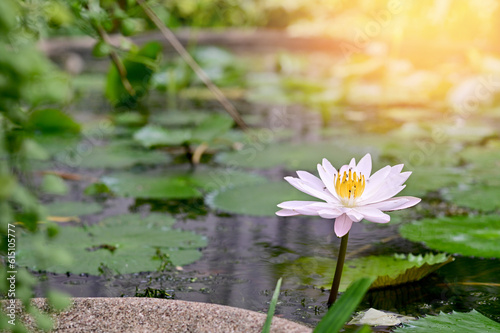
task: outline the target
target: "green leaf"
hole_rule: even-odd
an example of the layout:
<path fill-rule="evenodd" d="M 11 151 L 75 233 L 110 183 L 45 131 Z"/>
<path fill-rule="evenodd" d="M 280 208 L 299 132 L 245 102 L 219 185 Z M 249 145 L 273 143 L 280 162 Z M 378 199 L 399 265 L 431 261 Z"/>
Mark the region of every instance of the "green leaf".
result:
<path fill-rule="evenodd" d="M 152 114 L 150 117 L 150 122 L 153 124 L 158 124 L 164 126 L 185 126 L 198 125 L 208 118 L 212 116 L 211 112 L 207 110 L 200 111 L 198 110 L 167 110 L 169 111 L 158 113 Z"/>
<path fill-rule="evenodd" d="M 198 169 L 194 172 L 178 171 L 169 171 L 159 175 L 151 175 L 128 173 L 117 173 L 108 175 L 102 178 L 102 182 L 108 186 L 113 192 L 120 196 L 127 197 L 158 199 L 183 199 L 201 197 L 203 192 L 209 192 L 226 186 L 264 182 L 266 178 L 253 174 L 234 170 L 202 169 Z"/>
<path fill-rule="evenodd" d="M 441 312 L 438 316 L 427 316 L 418 320 L 409 322 L 402 327 L 398 328 L 393 332 L 397 333 L 423 333 L 432 332 L 453 333 L 457 332 L 478 333 L 488 332 L 491 333 L 500 333 L 500 324 L 486 317 L 480 313 L 474 310 L 468 313 L 461 313 L 453 311 L 451 314 L 446 314 Z"/>
<path fill-rule="evenodd" d="M 147 122 L 147 117 L 144 115 L 138 112 L 134 111 L 131 111 L 127 112 L 122 112 L 118 114 L 113 115 L 113 121 L 115 125 L 131 127 L 141 126 L 146 124 Z"/>
<path fill-rule="evenodd" d="M 117 141 L 105 146 L 92 146 L 87 153 L 72 157 L 72 166 L 92 169 L 113 168 L 128 168 L 137 165 L 165 165 L 171 162 L 171 158 L 166 152 L 156 151 L 148 151 L 143 148 L 135 146 L 132 141 L 124 140 L 126 141 Z"/>
<path fill-rule="evenodd" d="M 145 271 L 154 271 L 163 265 L 165 260 L 174 265 L 185 265 L 198 260 L 201 256 L 199 248 L 206 246 L 207 242 L 205 238 L 192 232 L 177 230 L 170 227 L 176 222 L 173 218 L 164 214 L 151 214 L 146 217 L 136 214 L 128 214 L 106 218 L 98 224 L 85 227 L 66 227 L 60 228 L 60 234 L 49 242 L 40 234 L 26 234 L 20 235 L 19 242 L 18 264 L 34 270 L 44 270 L 57 273 L 63 273 L 70 272 L 76 274 L 86 273 L 96 275 L 104 268 L 120 274 L 127 274 Z M 73 260 L 66 264 L 58 263 L 50 256 L 44 261 L 38 259 L 35 253 L 35 244 L 43 242 L 44 249 L 49 253 L 59 253 L 56 251 L 64 251 L 72 256 Z M 162 258 L 158 258 L 158 250 L 163 254 Z"/>
<path fill-rule="evenodd" d="M 85 195 L 92 196 L 97 196 L 99 195 L 111 193 L 111 191 L 107 185 L 102 183 L 93 183 L 85 188 L 84 193 Z"/>
<path fill-rule="evenodd" d="M 57 311 L 61 311 L 67 308 L 71 305 L 72 302 L 70 297 L 68 294 L 52 289 L 48 291 L 46 296 L 51 307 Z"/>
<path fill-rule="evenodd" d="M 69 189 L 64 180 L 58 176 L 50 174 L 46 174 L 43 178 L 42 183 L 42 188 L 45 193 L 57 195 L 64 195 L 68 193 Z"/>
<path fill-rule="evenodd" d="M 53 321 L 49 315 L 43 313 L 37 308 L 33 306 L 29 307 L 27 312 L 35 319 L 38 328 L 42 330 L 42 331 L 49 332 L 53 327 Z"/>
<path fill-rule="evenodd" d="M 315 199 L 297 190 L 285 181 L 280 182 L 270 182 L 224 188 L 211 194 L 207 197 L 207 204 L 213 208 L 221 211 L 236 214 L 255 216 L 274 216 L 279 209 L 276 205 L 284 201 L 295 200 L 315 200 Z"/>
<path fill-rule="evenodd" d="M 158 146 L 178 146 L 183 144 L 191 140 L 192 134 L 189 129 L 166 129 L 153 125 L 148 125 L 138 130 L 134 135 L 134 139 L 142 145 L 147 148 Z"/>
<path fill-rule="evenodd" d="M 453 186 L 464 180 L 464 172 L 460 169 L 444 167 L 436 167 L 420 166 L 412 170 L 412 174 L 405 183 L 407 186 L 401 193 L 401 195 L 410 195 L 419 197 L 424 195 L 430 191 L 436 191 L 446 187 Z"/>
<path fill-rule="evenodd" d="M 152 75 L 156 69 L 156 64 L 161 53 L 161 45 L 156 42 L 151 42 L 144 45 L 137 54 L 129 53 L 123 62 L 126 72 L 126 76 L 135 92 L 135 96 L 131 96 L 125 88 L 123 84 L 116 66 L 112 65 L 108 73 L 106 85 L 106 97 L 116 106 L 121 106 L 129 108 L 135 107 L 139 99 L 143 97 L 147 92 L 151 79 Z"/>
<path fill-rule="evenodd" d="M 423 242 L 427 247 L 441 251 L 460 254 L 465 256 L 488 257 L 500 258 L 500 250 L 498 246 L 500 239 L 500 218 L 496 215 L 479 215 L 477 216 L 460 216 L 444 217 L 425 219 L 408 224 L 401 225 L 400 232 L 403 237 L 415 242 Z"/>
<path fill-rule="evenodd" d="M 353 259 L 345 262 L 344 268 L 339 290 L 344 291 L 351 282 L 360 277 L 373 277 L 375 278 L 371 288 L 379 288 L 407 283 L 417 281 L 453 260 L 453 258 L 442 253 L 437 255 L 429 254 L 415 256 L 411 254 L 407 256 L 402 254 L 391 256 L 370 256 Z M 278 265 L 279 272 L 284 274 L 285 276 L 293 274 L 290 278 L 297 277 L 302 284 L 312 284 L 324 289 L 330 289 L 332 278 L 334 274 L 336 260 L 328 258 L 316 257 L 302 257 L 292 262 Z"/>
<path fill-rule="evenodd" d="M 373 278 L 362 278 L 357 280 L 350 285 L 345 292 L 332 306 L 313 331 L 315 333 L 335 333 L 339 331 L 350 318 L 352 314 L 356 309 L 362 300 L 365 294 L 374 280 Z"/>
<path fill-rule="evenodd" d="M 287 144 L 285 143 L 266 145 L 261 142 L 248 143 L 242 150 L 220 154 L 215 158 L 218 163 L 245 168 L 260 168 L 265 169 L 282 166 L 289 170 L 306 170 L 315 171 L 317 164 L 321 162 L 323 158 L 327 158 L 333 165 L 339 167 L 348 163 L 353 156 L 358 160 L 368 152 L 375 150 L 373 148 L 357 146 L 352 146 L 348 144 L 335 143 L 297 144 Z M 266 135 L 262 135 L 261 141 L 268 142 L 274 138 L 274 134 L 269 131 Z"/>
<path fill-rule="evenodd" d="M 94 214 L 98 213 L 102 211 L 102 206 L 97 203 L 93 202 L 89 203 L 78 201 L 58 201 L 45 205 L 45 206 L 50 216 L 80 216 Z"/>
<path fill-rule="evenodd" d="M 16 2 L 10 0 L 0 1 L 0 31 L 4 34 L 14 28 L 16 24 L 16 20 L 18 8 Z"/>
<path fill-rule="evenodd" d="M 45 161 L 49 159 L 50 157 L 49 153 L 39 144 L 35 141 L 30 139 L 25 139 L 23 142 L 23 148 L 25 156 L 28 159 L 32 159 L 36 160 Z"/>
<path fill-rule="evenodd" d="M 459 206 L 480 210 L 486 212 L 492 211 L 500 208 L 500 200 L 498 199 L 500 196 L 500 187 L 478 184 L 473 185 L 465 185 L 448 189 L 443 194 L 444 198 L 453 203 Z"/>
<path fill-rule="evenodd" d="M 270 304 L 265 322 L 261 332 L 264 333 L 270 333 L 270 332 L 272 321 L 274 314 L 280 291 L 282 282 L 282 278 L 280 278 L 277 282 L 272 298 Z"/>
<path fill-rule="evenodd" d="M 28 120 L 27 126 L 27 130 L 39 132 L 45 134 L 75 133 L 73 134 L 80 133 L 80 125 L 76 122 L 69 116 L 61 111 L 57 109 L 44 109 L 33 111 Z"/>
<path fill-rule="evenodd" d="M 232 127 L 234 123 L 231 117 L 223 114 L 214 114 L 200 123 L 200 124 L 193 129 L 192 134 L 192 140 L 196 142 L 210 142 L 215 138 L 222 135 L 226 132 Z"/>
<path fill-rule="evenodd" d="M 0 188 L 0 200 L 5 200 L 9 198 L 12 194 L 17 185 L 17 183 L 16 179 L 12 176 L 8 174 L 0 174 L 0 184 L 3 184 Z"/>

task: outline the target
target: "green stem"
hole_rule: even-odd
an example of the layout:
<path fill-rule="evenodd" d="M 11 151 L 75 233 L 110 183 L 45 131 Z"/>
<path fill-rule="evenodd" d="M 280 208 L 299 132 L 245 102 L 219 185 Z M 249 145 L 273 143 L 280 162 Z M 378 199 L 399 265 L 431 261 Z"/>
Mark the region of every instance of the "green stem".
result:
<path fill-rule="evenodd" d="M 345 258 L 347 247 L 349 233 L 348 233 L 342 237 L 337 262 L 335 273 L 329 297 L 327 304 L 329 309 L 333 304 L 337 297 L 338 292 L 342 274 Z"/>

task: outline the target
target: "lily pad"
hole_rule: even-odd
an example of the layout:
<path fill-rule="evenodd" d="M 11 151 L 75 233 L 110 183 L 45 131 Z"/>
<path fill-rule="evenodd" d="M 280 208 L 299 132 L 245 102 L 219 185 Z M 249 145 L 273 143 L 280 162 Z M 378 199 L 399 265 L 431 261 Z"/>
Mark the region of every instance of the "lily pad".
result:
<path fill-rule="evenodd" d="M 91 146 L 88 151 L 72 158 L 73 166 L 78 166 L 84 168 L 94 169 L 111 168 L 127 168 L 132 166 L 141 164 L 144 165 L 164 165 L 171 162 L 171 158 L 167 153 L 158 151 L 149 151 L 140 147 L 134 146 L 133 142 L 127 141 L 118 141 L 105 146 Z"/>
<path fill-rule="evenodd" d="M 113 192 L 120 196 L 127 197 L 158 199 L 182 199 L 202 197 L 203 192 L 208 192 L 228 186 L 265 182 L 265 178 L 258 175 L 234 170 L 212 169 L 202 169 L 194 172 L 182 171 L 167 171 L 163 174 L 157 174 L 151 175 L 128 173 L 117 173 L 106 176 L 102 178 L 102 182 L 108 186 Z"/>
<path fill-rule="evenodd" d="M 440 190 L 447 187 L 456 185 L 460 182 L 464 182 L 465 175 L 463 170 L 455 168 L 443 167 L 420 166 L 412 170 L 412 174 L 405 183 L 408 186 L 400 193 L 403 195 L 424 196 L 427 192 Z"/>
<path fill-rule="evenodd" d="M 226 133 L 234 124 L 233 120 L 228 116 L 220 114 L 214 114 L 204 120 L 194 128 L 176 129 L 168 129 L 153 125 L 147 125 L 134 134 L 134 139 L 142 145 L 148 148 L 156 146 L 176 146 L 188 143 L 195 143 L 210 142 L 217 137 Z"/>
<path fill-rule="evenodd" d="M 57 238 L 47 242 L 42 233 L 32 234 L 24 234 L 19 238 L 18 265 L 26 266 L 33 270 L 42 270 L 58 273 L 64 273 L 69 272 L 75 274 L 86 273 L 96 275 L 105 267 L 118 274 L 127 274 L 145 271 L 154 271 L 168 263 L 181 266 L 191 263 L 199 259 L 201 255 L 199 248 L 208 245 L 205 238 L 192 232 L 178 230 L 171 228 L 175 221 L 172 217 L 161 214 L 151 214 L 145 218 L 138 214 L 129 214 L 106 218 L 98 224 L 86 227 L 62 227 Z M 48 261 L 39 261 L 33 251 L 35 244 L 44 242 L 47 251 L 65 251 L 71 255 L 72 261 L 65 265 Z M 163 262 L 158 255 L 158 250 L 162 254 Z"/>
<path fill-rule="evenodd" d="M 196 125 L 200 123 L 209 117 L 212 114 L 208 111 L 184 110 L 170 110 L 168 111 L 151 115 L 150 118 L 151 123 L 155 124 L 159 124 L 165 126 L 181 126 Z"/>
<path fill-rule="evenodd" d="M 480 183 L 492 186 L 500 186 L 500 141 L 496 140 L 488 143 L 486 146 L 480 146 L 470 147 L 466 149 L 461 153 L 461 157 L 468 163 L 469 168 L 468 172 L 471 182 Z"/>
<path fill-rule="evenodd" d="M 360 158 L 369 152 L 376 153 L 375 149 L 370 147 L 352 146 L 336 143 L 298 144 L 290 144 L 284 143 L 265 146 L 261 143 L 249 144 L 241 150 L 232 152 L 222 153 L 216 157 L 216 161 L 222 164 L 247 168 L 258 168 L 265 169 L 282 166 L 290 170 L 309 170 L 314 171 L 323 158 L 327 158 L 335 166 L 340 166 L 349 162 L 352 157 Z"/>
<path fill-rule="evenodd" d="M 56 216 L 80 216 L 94 214 L 98 213 L 102 211 L 103 207 L 97 203 L 94 202 L 90 203 L 78 201 L 58 201 L 45 205 L 45 207 L 49 215 Z"/>
<path fill-rule="evenodd" d="M 407 255 L 401 254 L 392 256 L 371 256 L 353 259 L 345 262 L 342 278 L 339 289 L 339 291 L 345 291 L 350 283 L 361 277 L 376 277 L 370 288 L 380 288 L 418 281 L 427 275 L 453 260 L 453 258 L 444 254 L 428 254 L 415 256 L 411 254 Z M 328 258 L 316 257 L 302 257 L 289 264 L 281 264 L 284 272 L 290 272 L 299 279 L 301 284 L 311 284 L 324 289 L 330 289 L 336 265 L 336 260 Z"/>
<path fill-rule="evenodd" d="M 451 253 L 457 253 L 465 256 L 488 257 L 500 258 L 500 249 L 498 245 L 500 241 L 500 217 L 497 215 L 481 215 L 477 216 L 463 216 L 443 217 L 416 221 L 410 224 L 405 224 L 400 227 L 400 232 L 403 237 L 416 242 L 422 242 L 430 248 Z"/>
<path fill-rule="evenodd" d="M 228 188 L 224 188 L 211 194 L 207 197 L 207 204 L 213 208 L 222 211 L 230 213 L 254 216 L 274 216 L 279 209 L 276 205 L 282 202 L 290 200 L 310 200 L 313 198 L 296 190 L 286 182 L 281 182 L 270 182 L 247 185 L 242 185 Z"/>
<path fill-rule="evenodd" d="M 41 187 L 44 192 L 49 194 L 60 195 L 64 195 L 68 193 L 69 189 L 64 180 L 59 177 L 55 175 L 49 174 L 43 176 L 43 178 Z"/>
<path fill-rule="evenodd" d="M 161 127 L 153 125 L 148 125 L 138 130 L 134 135 L 134 139 L 139 143 L 145 147 L 148 148 L 156 146 L 174 146 L 181 145 L 191 139 L 191 131 L 187 129 L 165 129 Z"/>
<path fill-rule="evenodd" d="M 448 200 L 458 205 L 487 212 L 495 210 L 500 208 L 500 187 L 477 184 L 473 185 L 464 185 L 457 187 L 448 189 L 444 194 L 444 197 Z"/>
<path fill-rule="evenodd" d="M 451 333 L 457 332 L 480 333 L 486 332 L 493 333 L 500 333 L 500 324 L 488 318 L 475 310 L 468 313 L 461 313 L 453 311 L 451 314 L 446 314 L 441 312 L 438 316 L 429 316 L 410 322 L 402 327 L 398 328 L 393 332 L 397 333 L 421 333 L 434 332 Z"/>

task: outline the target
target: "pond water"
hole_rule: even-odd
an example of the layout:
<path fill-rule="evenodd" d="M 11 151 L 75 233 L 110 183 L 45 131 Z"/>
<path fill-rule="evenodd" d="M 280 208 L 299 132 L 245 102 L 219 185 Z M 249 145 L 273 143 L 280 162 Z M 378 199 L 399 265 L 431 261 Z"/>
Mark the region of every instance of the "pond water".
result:
<path fill-rule="evenodd" d="M 123 197 L 119 195 L 99 195 L 92 199 L 82 193 L 94 180 L 117 175 L 112 168 L 93 168 L 59 164 L 50 165 L 58 171 L 83 176 L 79 181 L 69 183 L 69 191 L 65 196 L 44 195 L 43 202 L 94 201 L 104 206 L 101 212 L 80 216 L 81 222 L 69 225 L 94 225 L 108 217 L 135 212 L 145 217 L 152 212 L 175 216 L 174 228 L 192 232 L 206 239 L 206 246 L 200 246 L 201 258 L 180 268 L 173 266 L 163 272 L 134 273 L 117 275 L 113 270 L 104 270 L 102 275 L 37 273 L 41 280 L 76 297 L 123 297 L 140 296 L 155 290 L 162 297 L 228 305 L 266 313 L 277 279 L 285 276 L 276 312 L 278 316 L 314 326 L 325 314 L 328 292 L 297 277 L 307 271 L 313 281 L 320 280 L 310 268 L 293 265 L 294 260 L 303 257 L 336 258 L 340 240 L 333 234 L 333 221 L 305 217 L 281 218 L 256 211 L 249 202 L 240 203 L 256 214 L 237 214 L 207 204 L 206 189 L 201 190 L 201 195 L 192 198 L 168 199 Z M 409 162 L 425 172 L 415 173 L 417 180 L 408 185 L 409 195 L 425 196 L 423 202 L 415 209 L 393 214 L 393 221 L 387 225 L 355 223 L 350 233 L 347 257 L 351 259 L 374 255 L 391 255 L 395 253 L 425 254 L 441 252 L 403 238 L 398 231 L 401 225 L 418 219 L 483 213 L 482 207 L 464 207 L 446 199 L 446 188 L 458 188 L 462 183 L 475 184 L 479 178 L 470 181 L 459 172 L 474 170 L 460 153 L 470 147 L 490 148 L 478 144 L 496 132 L 500 125 L 496 112 L 490 112 L 459 125 L 444 116 L 438 108 L 422 110 L 418 117 L 413 114 L 419 111 L 413 107 L 398 108 L 405 121 L 395 112 L 390 116 L 384 115 L 384 108 L 380 107 L 371 112 L 360 106 L 334 108 L 329 118 L 294 105 L 276 107 L 268 103 L 241 103 L 245 117 L 254 124 L 268 128 L 274 113 L 284 110 L 287 121 L 277 130 L 271 128 L 271 138 L 261 139 L 260 146 L 280 146 L 277 150 L 261 158 L 268 148 L 255 148 L 255 157 L 246 165 L 236 164 L 242 172 L 265 178 L 267 182 L 283 182 L 283 178 L 308 163 L 317 164 L 320 159 L 290 155 L 297 151 L 309 152 L 311 146 L 319 146 L 317 156 L 341 154 L 343 163 L 345 155 L 359 156 L 371 151 L 377 165 L 396 164 L 404 153 Z M 496 321 L 500 321 L 500 260 L 458 255 L 455 260 L 418 282 L 368 292 L 358 310 L 373 308 L 414 316 L 475 309 Z M 150 166 L 129 166 L 121 168 L 144 177 L 161 175 L 171 169 L 188 173 L 189 166 L 181 154 L 168 150 L 174 157 L 164 165 L 152 162 Z M 437 113 L 443 128 L 450 129 L 447 142 L 429 148 L 431 132 L 427 127 Z M 138 128 L 119 127 L 97 139 L 100 144 L 130 137 Z M 224 162 L 232 158 L 241 161 L 236 155 L 219 156 L 210 152 L 204 162 L 223 170 L 233 170 L 234 166 Z M 73 114 L 79 119 L 85 119 L 91 129 L 104 118 L 101 112 L 86 114 L 79 111 Z M 196 104 L 201 109 L 213 109 L 213 100 L 186 101 L 191 108 Z M 95 108 L 96 98 L 90 98 L 74 108 Z M 297 82 L 288 82 L 290 89 L 316 89 L 313 84 L 304 88 Z M 151 98 L 151 105 L 165 103 L 157 94 Z M 424 149 L 415 147 L 416 138 L 423 139 Z M 498 212 L 498 203 L 493 203 L 493 209 L 483 209 L 487 212 Z M 310 145 L 286 147 L 278 145 L 291 143 Z M 274 162 L 275 155 L 292 157 Z M 259 202 L 259 195 L 244 200 Z M 152 114 L 161 115 L 164 111 L 157 109 Z M 270 163 L 265 167 L 260 167 L 263 161 Z M 143 191 L 140 183 L 135 189 Z M 231 154 L 226 147 L 222 152 Z M 380 327 L 381 332 L 390 330 Z M 83 159 L 93 158 L 91 154 Z"/>

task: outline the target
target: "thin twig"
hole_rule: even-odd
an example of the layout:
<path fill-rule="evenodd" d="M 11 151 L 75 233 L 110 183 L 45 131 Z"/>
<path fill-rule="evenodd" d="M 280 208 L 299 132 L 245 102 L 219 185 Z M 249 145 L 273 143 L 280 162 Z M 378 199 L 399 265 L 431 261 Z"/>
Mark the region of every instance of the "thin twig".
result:
<path fill-rule="evenodd" d="M 126 69 L 118 55 L 114 50 L 111 50 L 109 55 L 117 70 L 119 74 L 122 83 L 124 87 L 131 96 L 135 96 L 136 94 L 135 90 L 132 86 L 130 82 L 127 77 L 127 73 Z M 96 29 L 99 35 L 103 41 L 107 44 L 111 46 L 111 43 L 109 37 L 102 27 L 98 26 L 97 25 Z"/>
<path fill-rule="evenodd" d="M 167 40 L 180 55 L 183 59 L 192 69 L 196 74 L 204 83 L 215 96 L 240 128 L 244 130 L 248 130 L 248 127 L 236 109 L 217 86 L 213 83 L 205 72 L 196 62 L 180 42 L 172 31 L 165 26 L 165 25 L 143 0 L 137 0 L 137 2 L 142 8 L 146 14 L 156 26 Z"/>

